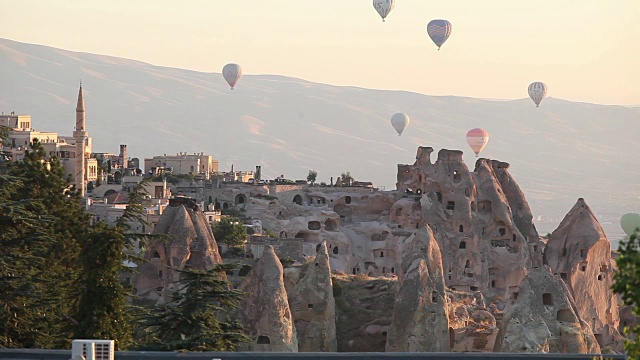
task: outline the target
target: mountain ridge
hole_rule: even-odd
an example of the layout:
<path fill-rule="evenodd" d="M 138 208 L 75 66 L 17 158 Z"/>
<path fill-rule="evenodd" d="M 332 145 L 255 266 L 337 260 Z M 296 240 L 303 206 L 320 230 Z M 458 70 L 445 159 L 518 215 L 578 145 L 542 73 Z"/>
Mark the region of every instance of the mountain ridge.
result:
<path fill-rule="evenodd" d="M 608 220 L 616 223 L 622 213 L 640 210 L 640 186 L 632 181 L 640 171 L 633 169 L 634 155 L 640 152 L 640 142 L 632 135 L 640 117 L 640 109 L 622 105 L 603 105 L 548 98 L 537 109 L 529 99 L 487 100 L 451 95 L 433 96 L 402 90 L 367 89 L 355 86 L 336 86 L 273 74 L 243 76 L 235 91 L 230 91 L 220 74 L 168 67 L 112 56 L 70 51 L 0 39 L 0 73 L 4 80 L 0 90 L 0 106 L 5 111 L 15 111 L 32 115 L 35 129 L 68 135 L 73 131 L 74 103 L 79 79 L 83 81 L 87 106 L 87 128 L 94 141 L 94 151 L 116 152 L 119 144 L 127 144 L 131 155 L 141 158 L 183 151 L 208 153 L 220 160 L 220 168 L 252 169 L 256 165 L 262 165 L 263 173 L 270 178 L 283 174 L 293 178 L 305 178 L 309 169 L 317 169 L 320 181 L 328 181 L 349 170 L 357 180 L 369 180 L 388 189 L 394 188 L 396 163 L 413 163 L 416 145 L 463 150 L 469 167 L 476 159 L 465 143 L 465 132 L 473 127 L 483 127 L 492 134 L 488 145 L 481 155 L 512 163 L 511 171 L 521 185 L 536 215 L 555 224 L 579 197 L 586 197 L 605 226 Z M 390 116 L 399 110 L 411 116 L 411 123 L 402 137 L 398 137 L 389 123 Z M 606 231 L 621 233 L 615 224 Z"/>

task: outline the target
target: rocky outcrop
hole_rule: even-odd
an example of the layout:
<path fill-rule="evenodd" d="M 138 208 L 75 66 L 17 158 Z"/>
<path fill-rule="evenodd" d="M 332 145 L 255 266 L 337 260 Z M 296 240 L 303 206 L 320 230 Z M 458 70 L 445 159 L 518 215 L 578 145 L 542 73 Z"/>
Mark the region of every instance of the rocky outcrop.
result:
<path fill-rule="evenodd" d="M 527 228 L 527 212 L 531 215 L 523 195 L 506 170 L 509 164 L 496 162 L 495 167 L 500 175 L 495 172 L 491 161 L 484 159 L 478 160 L 475 171 L 471 173 L 463 161 L 461 151 L 441 149 L 438 153 L 438 158 L 433 165 L 430 160 L 431 148 L 419 148 L 415 165 L 399 166 L 398 189 L 405 194 L 405 198 L 399 200 L 391 210 L 390 218 L 407 230 L 429 224 L 442 250 L 446 284 L 453 290 L 468 291 L 481 291 L 486 294 L 507 297 L 510 291 L 518 285 L 532 264 L 529 255 L 530 250 L 541 252 L 541 247 L 527 243 L 528 238 L 533 242 L 539 241 L 532 223 Z M 518 220 L 528 237 L 524 236 L 517 225 L 509 201 L 520 209 Z M 511 201 L 502 187 L 502 182 L 509 189 Z"/>
<path fill-rule="evenodd" d="M 452 351 L 457 352 L 492 352 L 498 332 L 497 322 L 495 316 L 485 306 L 485 302 L 484 298 L 480 292 L 467 293 L 468 292 L 456 292 L 452 291 L 447 294 L 450 300 L 449 305 L 449 317 L 450 335 L 452 343 Z"/>
<path fill-rule="evenodd" d="M 545 262 L 549 265 L 553 272 L 563 279 L 576 302 L 579 316 L 589 324 L 602 348 L 608 347 L 614 349 L 621 350 L 621 337 L 618 331 L 619 319 L 617 300 L 611 289 L 613 278 L 613 268 L 614 264 L 611 258 L 610 243 L 595 216 L 584 200 L 580 198 L 549 238 L 544 254 Z"/>
<path fill-rule="evenodd" d="M 547 266 L 531 270 L 520 285 L 518 290 L 512 293 L 511 303 L 507 307 L 494 348 L 495 352 L 554 353 L 600 353 L 600 348 L 588 324 L 581 321 L 569 290 L 560 278 L 552 274 Z"/>
<path fill-rule="evenodd" d="M 289 306 L 287 293 L 285 289 L 283 275 L 283 267 L 271 246 L 267 246 L 260 258 L 239 286 L 239 290 L 247 293 L 239 305 L 238 319 L 248 330 L 248 336 L 253 339 L 253 343 L 241 345 L 240 350 L 270 352 L 298 352 L 298 343 L 293 318 Z"/>
<path fill-rule="evenodd" d="M 508 171 L 511 164 L 504 162 L 492 160 L 491 165 L 494 173 L 503 191 L 512 213 L 514 223 L 526 241 L 529 246 L 529 253 L 533 267 L 538 267 L 542 265 L 543 261 L 543 251 L 544 245 L 541 241 L 539 235 L 533 222 L 533 215 L 524 194 L 515 180 Z"/>
<path fill-rule="evenodd" d="M 180 277 L 180 273 L 175 270 L 192 269 L 210 269 L 222 262 L 213 233 L 203 214 L 192 201 L 183 199 L 183 201 L 179 200 L 172 201 L 163 213 L 154 229 L 153 234 L 163 236 L 152 242 L 145 252 L 144 257 L 146 261 L 140 265 L 140 270 L 135 282 L 137 295 L 142 298 L 154 302 L 168 301 Z"/>
<path fill-rule="evenodd" d="M 285 277 L 295 285 L 287 290 L 297 333 L 298 347 L 299 352 L 337 352 L 336 327 L 336 307 L 334 299 L 328 250 L 326 244 L 323 240 L 314 260 L 298 268 L 286 268 Z"/>
<path fill-rule="evenodd" d="M 393 320 L 388 332 L 386 351 L 391 352 L 437 352 L 450 351 L 450 344 L 447 311 L 447 305 L 440 250 L 429 227 L 420 230 L 408 240 L 403 250 L 401 268 L 395 305 L 393 311 Z"/>

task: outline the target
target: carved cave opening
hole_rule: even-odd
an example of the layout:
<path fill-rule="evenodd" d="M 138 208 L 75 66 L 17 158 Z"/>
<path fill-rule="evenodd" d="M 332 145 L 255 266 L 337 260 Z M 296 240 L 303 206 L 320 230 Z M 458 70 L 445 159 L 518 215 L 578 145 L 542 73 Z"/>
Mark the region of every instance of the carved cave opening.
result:
<path fill-rule="evenodd" d="M 257 344 L 262 344 L 266 345 L 270 344 L 270 340 L 268 336 L 260 335 L 257 339 Z"/>
<path fill-rule="evenodd" d="M 311 230 L 320 230 L 321 228 L 321 223 L 318 221 L 309 221 L 308 224 L 308 229 Z"/>

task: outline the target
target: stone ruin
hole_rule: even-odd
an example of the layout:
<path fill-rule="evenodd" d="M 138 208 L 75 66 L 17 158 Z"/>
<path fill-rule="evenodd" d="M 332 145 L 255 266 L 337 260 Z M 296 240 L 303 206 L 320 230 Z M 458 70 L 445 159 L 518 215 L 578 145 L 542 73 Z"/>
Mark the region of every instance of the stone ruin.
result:
<path fill-rule="evenodd" d="M 431 159 L 432 147 L 419 147 L 414 165 L 398 165 L 396 190 L 384 192 L 369 188 L 291 185 L 232 185 L 204 190 L 202 197 L 223 201 L 247 218 L 260 220 L 263 227 L 277 234 L 280 242 L 290 239 L 301 242 L 302 254 L 297 253 L 296 263 L 284 269 L 269 242 L 249 245 L 263 253 L 241 283 L 240 288 L 248 293 L 239 313 L 242 321 L 250 327 L 253 342 L 243 348 L 254 351 L 355 351 L 578 352 L 621 351 L 622 338 L 617 330 L 620 324 L 616 299 L 610 289 L 613 265 L 609 243 L 595 218 L 581 198 L 545 245 L 536 231 L 531 211 L 523 193 L 509 172 L 509 163 L 480 158 L 470 172 L 458 150 L 440 150 L 434 163 Z M 189 240 L 161 248 L 160 244 L 147 249 L 146 257 L 153 260 L 156 249 L 163 263 L 183 266 L 188 262 Z M 157 279 L 158 267 L 141 266 L 138 289 L 168 286 Z M 195 227 L 172 213 L 189 213 L 186 207 L 166 213 L 179 220 L 161 220 L 157 229 Z M 206 266 L 220 262 L 212 235 L 205 243 L 212 244 Z M 192 239 L 203 240 L 205 235 L 191 235 Z M 385 303 L 391 294 L 395 300 Z"/>

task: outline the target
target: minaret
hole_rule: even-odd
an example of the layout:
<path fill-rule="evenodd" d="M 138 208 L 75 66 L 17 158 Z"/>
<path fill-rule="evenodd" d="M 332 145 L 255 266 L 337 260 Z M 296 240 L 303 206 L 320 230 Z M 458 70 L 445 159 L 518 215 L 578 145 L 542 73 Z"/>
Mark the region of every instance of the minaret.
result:
<path fill-rule="evenodd" d="M 75 178 L 75 186 L 80 192 L 80 194 L 83 198 L 85 194 L 85 150 L 88 137 L 88 134 L 85 130 L 85 108 L 82 88 L 82 84 L 80 83 L 76 112 L 76 122 L 75 131 L 72 133 L 75 140 L 76 153 Z"/>

